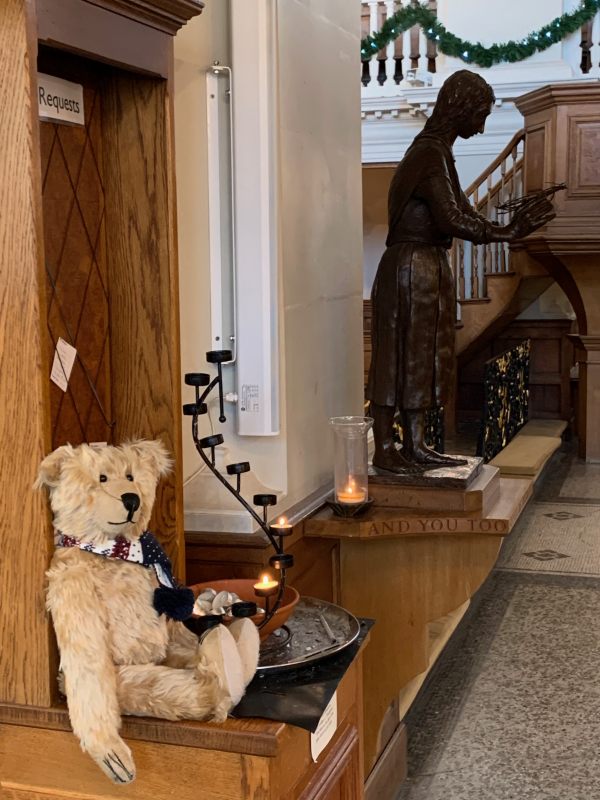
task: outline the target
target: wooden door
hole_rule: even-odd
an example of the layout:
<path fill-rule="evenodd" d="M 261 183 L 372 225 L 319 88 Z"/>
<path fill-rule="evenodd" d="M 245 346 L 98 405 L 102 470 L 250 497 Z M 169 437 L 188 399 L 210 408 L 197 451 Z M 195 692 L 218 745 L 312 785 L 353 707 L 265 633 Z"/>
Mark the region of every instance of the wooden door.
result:
<path fill-rule="evenodd" d="M 99 64 L 41 47 L 38 60 L 38 71 L 83 84 L 85 127 L 46 121 L 40 122 L 40 137 L 45 256 L 48 360 L 52 364 L 59 337 L 76 348 L 77 354 L 66 392 L 53 382 L 49 381 L 51 430 L 53 449 L 68 442 L 74 445 L 84 442 L 113 442 L 113 427 L 110 385 L 109 288 L 107 265 L 104 181 L 103 177 L 102 90 L 105 69 Z"/>

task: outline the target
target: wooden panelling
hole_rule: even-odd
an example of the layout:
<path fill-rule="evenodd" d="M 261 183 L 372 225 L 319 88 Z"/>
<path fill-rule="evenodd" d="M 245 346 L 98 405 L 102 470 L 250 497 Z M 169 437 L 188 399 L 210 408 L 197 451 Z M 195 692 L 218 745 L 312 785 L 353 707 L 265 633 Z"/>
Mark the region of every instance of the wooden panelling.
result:
<path fill-rule="evenodd" d="M 33 38 L 34 22 L 28 16 L 32 5 L 21 0 L 4 0 L 0 5 L 0 232 L 0 503 L 0 547 L 2 551 L 0 575 L 0 700 L 44 706 L 51 703 L 54 666 L 44 599 L 44 576 L 52 543 L 46 498 L 32 489 L 38 466 L 49 447 L 49 428 L 47 382 L 48 366 L 45 348 L 45 322 L 40 160 L 36 96 L 31 78 L 35 73 L 36 45 Z"/>
<path fill-rule="evenodd" d="M 48 378 L 52 428 L 52 449 L 68 442 L 75 445 L 85 442 L 112 442 L 110 383 L 109 292 L 106 263 L 105 202 L 103 184 L 103 145 L 101 131 L 103 67 L 95 63 L 41 47 L 37 67 L 41 72 L 83 84 L 85 127 L 44 122 L 40 126 L 46 284 L 48 316 L 48 356 L 51 361 L 59 336 L 77 348 L 77 354 L 66 393 Z"/>
<path fill-rule="evenodd" d="M 573 364 L 573 348 L 568 337 L 574 324 L 567 320 L 531 320 L 515 321 L 493 340 L 474 358 L 459 371 L 458 398 L 458 419 L 480 419 L 483 406 L 483 365 L 486 360 L 514 346 L 525 339 L 531 339 L 530 389 L 529 418 L 557 418 L 570 420 L 573 412 L 570 394 L 570 371 Z"/>
<path fill-rule="evenodd" d="M 575 149 L 574 158 L 569 163 L 569 195 L 589 195 L 596 198 L 600 192 L 600 159 L 599 155 L 600 149 L 600 121 L 596 118 L 586 118 L 576 117 L 570 120 L 570 140 Z"/>
<path fill-rule="evenodd" d="M 116 422 L 114 437 L 117 442 L 134 437 L 161 438 L 175 458 L 174 474 L 160 485 L 150 526 L 164 544 L 179 576 L 184 575 L 181 457 L 181 408 L 179 352 L 178 279 L 176 260 L 175 203 L 171 156 L 172 141 L 171 106 L 167 81 L 114 72 L 110 79 L 103 97 L 104 166 L 108 239 L 108 276 L 110 289 L 112 385 L 113 411 Z"/>
<path fill-rule="evenodd" d="M 343 606 L 358 615 L 376 619 L 364 660 L 364 710 L 365 772 L 369 773 L 380 755 L 380 731 L 389 706 L 409 682 L 429 667 L 429 623 L 452 611 L 472 596 L 489 573 L 497 557 L 502 538 L 478 535 L 455 536 L 430 536 L 370 541 L 347 539 L 341 540 L 341 601 Z"/>
<path fill-rule="evenodd" d="M 273 554 L 272 548 L 259 535 L 203 534 L 188 533 L 186 537 L 186 572 L 188 584 L 228 578 L 256 578 L 264 568 L 268 568 L 269 557 Z M 294 555 L 295 565 L 287 574 L 287 582 L 303 594 L 333 602 L 337 599 L 339 545 L 337 541 L 306 539 L 296 534 L 286 544 L 286 551 Z"/>
<path fill-rule="evenodd" d="M 546 152 L 547 144 L 547 134 L 546 125 L 543 124 L 534 129 L 528 130 L 526 140 L 525 179 L 528 191 L 533 191 L 542 189 L 545 185 L 545 175 L 544 171 L 547 166 Z"/>
<path fill-rule="evenodd" d="M 254 719 L 243 720 L 229 719 L 223 724 L 180 722 L 125 718 L 122 732 L 133 752 L 138 774 L 134 783 L 124 787 L 111 784 L 87 755 L 82 752 L 74 735 L 63 729 L 43 727 L 49 715 L 41 710 L 38 722 L 31 711 L 15 724 L 3 724 L 5 710 L 0 704 L 0 796 L 23 800 L 37 800 L 49 797 L 67 800 L 116 800 L 120 798 L 176 797 L 182 800 L 311 800 L 361 800 L 363 777 L 361 762 L 362 690 L 362 657 L 360 653 L 350 666 L 337 689 L 338 729 L 316 763 L 311 759 L 310 734 L 301 728 L 271 721 Z M 54 723 L 60 716 L 64 725 L 66 711 L 53 712 Z M 26 753 L 35 754 L 35 758 L 22 758 Z"/>
<path fill-rule="evenodd" d="M 335 749 L 330 752 L 318 772 L 299 797 L 299 800 L 353 800 L 361 795 L 362 789 L 360 781 L 360 762 L 358 733 L 355 727 L 349 726 L 340 738 Z"/>

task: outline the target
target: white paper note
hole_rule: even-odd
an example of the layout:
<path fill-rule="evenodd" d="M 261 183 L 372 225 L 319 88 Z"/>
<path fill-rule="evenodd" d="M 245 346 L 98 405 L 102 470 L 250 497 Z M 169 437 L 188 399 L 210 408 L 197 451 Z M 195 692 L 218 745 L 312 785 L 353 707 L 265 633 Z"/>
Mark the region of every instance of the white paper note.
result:
<path fill-rule="evenodd" d="M 51 373 L 51 380 L 64 391 L 66 392 L 69 380 L 77 352 L 75 348 L 60 337 L 57 342 Z"/>
<path fill-rule="evenodd" d="M 314 762 L 316 762 L 320 754 L 331 740 L 337 728 L 338 719 L 337 718 L 337 692 L 334 692 L 319 721 L 316 731 L 311 734 L 311 754 Z"/>

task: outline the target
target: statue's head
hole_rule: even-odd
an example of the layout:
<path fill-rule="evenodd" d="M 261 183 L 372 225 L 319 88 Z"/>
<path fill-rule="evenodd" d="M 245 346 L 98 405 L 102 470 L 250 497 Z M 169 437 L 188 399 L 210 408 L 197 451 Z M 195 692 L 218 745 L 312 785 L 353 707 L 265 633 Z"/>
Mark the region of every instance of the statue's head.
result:
<path fill-rule="evenodd" d="M 486 120 L 491 112 L 495 99 L 492 87 L 479 75 L 467 70 L 461 70 L 452 74 L 444 83 L 440 89 L 430 120 L 430 127 L 447 130 L 452 129 L 459 137 L 468 138 L 478 133 L 483 133 Z"/>

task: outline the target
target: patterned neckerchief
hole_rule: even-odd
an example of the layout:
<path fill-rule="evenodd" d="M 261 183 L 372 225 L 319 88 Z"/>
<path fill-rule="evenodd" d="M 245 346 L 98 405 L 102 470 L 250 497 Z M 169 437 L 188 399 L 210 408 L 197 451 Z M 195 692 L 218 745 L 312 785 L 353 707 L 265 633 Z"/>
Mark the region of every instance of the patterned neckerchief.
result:
<path fill-rule="evenodd" d="M 137 541 L 130 541 L 120 536 L 108 540 L 102 545 L 96 545 L 56 531 L 55 546 L 60 547 L 73 547 L 110 559 L 116 559 L 136 563 L 147 568 L 153 568 L 160 584 L 165 587 L 172 588 L 176 587 L 176 582 L 173 577 L 171 562 L 158 541 L 151 532 L 145 531 Z"/>

